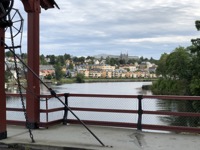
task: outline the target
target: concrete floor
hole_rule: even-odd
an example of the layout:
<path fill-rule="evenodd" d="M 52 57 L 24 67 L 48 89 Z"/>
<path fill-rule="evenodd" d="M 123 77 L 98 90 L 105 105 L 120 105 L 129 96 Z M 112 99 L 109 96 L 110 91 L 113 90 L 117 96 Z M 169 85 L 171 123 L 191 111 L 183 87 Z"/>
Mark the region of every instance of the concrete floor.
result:
<path fill-rule="evenodd" d="M 18 149 L 47 150 L 45 149 L 52 150 L 106 150 L 200 150 L 200 135 L 196 134 L 186 134 L 164 133 L 140 132 L 133 129 L 103 127 L 89 126 L 89 127 L 96 135 L 106 146 L 106 147 L 101 146 L 101 145 L 83 126 L 79 125 L 67 125 L 69 126 L 61 125 L 56 125 L 58 126 L 53 126 L 48 129 L 38 129 L 32 131 L 36 143 L 31 143 L 28 130 L 24 127 L 18 126 L 7 126 L 8 139 L 0 140 L 0 149 Z"/>

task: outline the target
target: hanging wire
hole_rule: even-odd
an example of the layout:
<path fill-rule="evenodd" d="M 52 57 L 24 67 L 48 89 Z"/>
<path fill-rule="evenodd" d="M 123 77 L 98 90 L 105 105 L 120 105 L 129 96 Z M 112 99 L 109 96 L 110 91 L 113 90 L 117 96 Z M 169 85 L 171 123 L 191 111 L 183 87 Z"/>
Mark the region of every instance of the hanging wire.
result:
<path fill-rule="evenodd" d="M 19 77 L 19 72 L 17 63 L 17 59 L 20 60 L 20 61 L 23 65 L 24 66 L 31 72 L 32 72 L 35 77 L 48 89 L 52 96 L 53 96 L 59 100 L 71 113 L 83 126 L 87 129 L 100 144 L 105 147 L 104 143 L 90 130 L 82 120 L 80 120 L 78 116 L 72 111 L 70 107 L 65 104 L 57 95 L 55 91 L 47 86 L 47 84 L 42 81 L 39 77 L 30 67 L 25 64 L 21 58 L 17 55 L 15 51 L 15 47 L 14 43 L 12 27 L 10 27 L 11 41 L 11 47 L 9 47 L 4 43 L 6 42 L 2 41 L 4 44 L 6 49 L 8 49 L 12 52 L 14 56 L 14 60 L 15 66 L 17 77 L 17 83 L 21 99 L 22 106 L 24 113 L 24 114 L 26 121 L 26 126 L 27 126 L 29 131 L 30 137 L 33 143 L 35 142 L 31 129 L 29 120 L 27 115 L 26 110 L 22 93 L 22 91 L 21 87 L 22 87 Z M 9 13 L 8 17 L 10 21 L 12 19 Z M 21 46 L 22 45 L 18 46 L 21 47 Z M 20 41 L 21 43 L 21 40 Z"/>
<path fill-rule="evenodd" d="M 67 105 L 59 98 L 54 90 L 47 86 L 47 84 L 42 81 L 38 75 L 27 65 L 26 65 L 20 57 L 16 55 L 14 51 L 11 49 L 4 43 L 5 47 L 9 49 L 23 65 L 25 65 L 26 68 L 32 73 L 33 73 L 34 76 L 48 89 L 52 96 L 53 96 L 61 102 L 70 112 L 84 127 L 89 131 L 87 132 L 90 132 L 97 141 L 104 147 L 106 147 L 102 141 L 92 132 L 82 120 L 80 120 L 78 116 L 73 112 L 71 108 Z"/>

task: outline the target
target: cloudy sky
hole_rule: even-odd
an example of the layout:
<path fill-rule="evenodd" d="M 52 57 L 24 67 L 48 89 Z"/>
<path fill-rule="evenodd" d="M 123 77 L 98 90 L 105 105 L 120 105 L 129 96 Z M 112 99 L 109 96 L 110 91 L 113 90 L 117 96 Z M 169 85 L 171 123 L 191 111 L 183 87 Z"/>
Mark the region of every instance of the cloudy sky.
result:
<path fill-rule="evenodd" d="M 118 55 L 121 53 L 127 53 L 132 56 L 141 56 L 149 58 L 152 57 L 156 59 L 160 58 L 161 54 L 172 52 L 176 47 L 181 46 L 185 47 L 191 45 L 190 39 L 200 37 L 200 32 L 197 31 L 195 27 L 195 20 L 200 20 L 200 0 L 182 0 L 178 1 L 172 0 L 97 0 L 55 0 L 60 7 L 60 11 L 56 8 L 47 10 L 42 10 L 40 18 L 40 53 L 46 55 L 52 54 L 57 55 L 70 54 L 76 56 L 91 56 L 99 54 L 113 54 Z M 23 49 L 26 49 L 27 28 L 26 17 L 21 1 L 15 1 L 15 8 L 19 9 L 25 21 L 23 37 Z"/>

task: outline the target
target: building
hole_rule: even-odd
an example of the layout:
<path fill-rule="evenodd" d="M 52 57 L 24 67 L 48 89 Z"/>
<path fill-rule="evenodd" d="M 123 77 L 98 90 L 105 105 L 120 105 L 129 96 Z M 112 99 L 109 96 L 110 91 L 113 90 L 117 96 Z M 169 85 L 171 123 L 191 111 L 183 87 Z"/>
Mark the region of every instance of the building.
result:
<path fill-rule="evenodd" d="M 39 73 L 41 78 L 45 77 L 49 75 L 53 75 L 51 76 L 55 75 L 55 68 L 51 65 L 40 65 L 40 73 Z"/>

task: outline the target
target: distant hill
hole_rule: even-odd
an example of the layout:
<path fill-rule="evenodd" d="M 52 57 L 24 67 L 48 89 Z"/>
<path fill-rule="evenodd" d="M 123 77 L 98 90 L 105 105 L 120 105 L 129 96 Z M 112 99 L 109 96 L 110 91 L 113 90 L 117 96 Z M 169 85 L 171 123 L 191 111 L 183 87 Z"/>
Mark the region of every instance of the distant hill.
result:
<path fill-rule="evenodd" d="M 102 54 L 98 54 L 100 55 L 96 55 L 92 56 L 96 58 L 97 59 L 103 58 L 106 59 L 106 57 L 115 58 L 120 58 L 120 55 L 116 55 Z M 129 59 L 136 59 L 136 60 L 140 58 L 137 56 L 128 56 Z"/>

